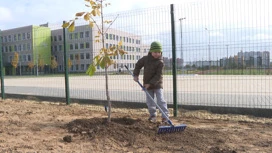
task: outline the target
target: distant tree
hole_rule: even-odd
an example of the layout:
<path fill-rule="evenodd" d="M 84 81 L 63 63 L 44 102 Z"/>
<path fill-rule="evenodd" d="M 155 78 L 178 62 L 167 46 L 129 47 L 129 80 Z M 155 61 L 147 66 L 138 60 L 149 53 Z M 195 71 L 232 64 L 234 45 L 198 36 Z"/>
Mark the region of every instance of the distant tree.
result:
<path fill-rule="evenodd" d="M 53 56 L 51 56 L 51 69 L 54 70 L 58 67 L 58 64 L 55 57 Z"/>
<path fill-rule="evenodd" d="M 31 72 L 32 70 L 33 69 L 35 65 L 34 66 L 34 62 L 30 61 L 29 63 L 28 61 L 28 70 L 29 68 Z"/>
<path fill-rule="evenodd" d="M 12 66 L 16 69 L 18 65 L 19 59 L 19 54 L 16 52 L 14 52 L 14 55 L 11 62 Z"/>
<path fill-rule="evenodd" d="M 15 75 L 16 74 L 16 70 L 18 65 L 19 60 L 19 56 L 17 52 L 14 52 L 14 55 L 12 59 L 11 64 L 12 65 L 14 69 L 13 70 L 15 70 Z M 14 72 L 14 71 L 13 71 L 13 72 Z"/>
<path fill-rule="evenodd" d="M 88 4 L 84 5 L 89 8 L 90 8 L 90 12 L 80 12 L 76 13 L 75 18 L 74 20 L 70 20 L 69 22 L 65 22 L 62 26 L 67 29 L 71 32 L 75 30 L 75 22 L 79 17 L 83 17 L 85 21 L 89 23 L 90 28 L 94 28 L 93 27 L 95 24 L 98 29 L 98 34 L 95 38 L 95 42 L 102 43 L 102 48 L 101 48 L 99 53 L 93 59 L 93 61 L 88 68 L 89 69 L 85 72 L 90 76 L 94 75 L 97 66 L 98 66 L 105 70 L 106 91 L 106 95 L 108 104 L 108 122 L 112 121 L 111 120 L 111 104 L 110 97 L 108 89 L 108 68 L 113 64 L 115 64 L 115 61 L 110 57 L 121 55 L 121 56 L 128 53 L 121 49 L 122 45 L 122 41 L 119 42 L 117 46 L 113 46 L 108 48 L 105 48 L 105 35 L 110 26 L 113 24 L 113 21 L 108 20 L 104 20 L 103 12 L 103 8 L 111 4 L 109 3 L 102 4 L 106 0 L 95 0 L 97 1 L 89 0 L 85 0 Z M 100 17 L 101 21 L 101 26 L 99 26 L 93 17 L 97 17 L 96 16 Z M 104 24 L 109 24 L 109 25 L 106 30 L 104 27 Z"/>
<path fill-rule="evenodd" d="M 72 65 L 72 63 L 71 59 L 68 59 L 68 68 L 70 69 Z"/>

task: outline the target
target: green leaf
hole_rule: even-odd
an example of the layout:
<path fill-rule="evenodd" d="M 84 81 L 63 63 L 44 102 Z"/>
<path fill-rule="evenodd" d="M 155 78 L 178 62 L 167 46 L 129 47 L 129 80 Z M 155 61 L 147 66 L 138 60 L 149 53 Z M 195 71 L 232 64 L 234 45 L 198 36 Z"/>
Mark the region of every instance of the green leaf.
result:
<path fill-rule="evenodd" d="M 91 0 L 89 1 L 92 6 L 96 4 L 94 1 Z"/>
<path fill-rule="evenodd" d="M 101 13 L 99 9 L 96 9 L 96 12 L 98 16 L 101 16 Z"/>
<path fill-rule="evenodd" d="M 96 70 L 96 69 L 95 65 L 91 64 L 88 68 L 86 72 L 86 74 L 90 75 L 88 76 L 93 76 Z"/>
<path fill-rule="evenodd" d="M 69 33 L 70 32 L 73 32 L 75 29 L 75 22 L 73 21 L 68 28 Z"/>
<path fill-rule="evenodd" d="M 84 12 L 80 12 L 76 13 L 76 16 L 79 17 L 83 15 L 84 14 L 86 13 Z"/>
<path fill-rule="evenodd" d="M 95 24 L 91 21 L 89 21 L 89 25 L 92 29 L 94 25 Z"/>
<path fill-rule="evenodd" d="M 106 57 L 103 57 L 99 63 L 100 66 L 103 70 L 105 68 L 106 64 Z"/>
<path fill-rule="evenodd" d="M 63 28 L 67 28 L 70 24 L 70 23 L 65 21 L 65 22 L 62 26 Z"/>
<path fill-rule="evenodd" d="M 118 46 L 122 46 L 123 44 L 122 40 L 121 42 L 120 40 L 118 43 Z"/>
<path fill-rule="evenodd" d="M 95 16 L 98 14 L 95 13 L 97 13 L 96 10 L 97 9 L 93 9 L 91 13 L 94 17 Z"/>
<path fill-rule="evenodd" d="M 104 62 L 106 66 L 108 66 L 114 63 L 114 61 L 110 59 L 110 56 L 105 56 L 104 59 L 105 59 Z"/>
<path fill-rule="evenodd" d="M 90 19 L 90 13 L 86 13 L 84 16 L 85 21 L 89 21 Z"/>
<path fill-rule="evenodd" d="M 123 50 L 119 50 L 119 54 L 122 55 L 127 54 L 127 52 Z"/>

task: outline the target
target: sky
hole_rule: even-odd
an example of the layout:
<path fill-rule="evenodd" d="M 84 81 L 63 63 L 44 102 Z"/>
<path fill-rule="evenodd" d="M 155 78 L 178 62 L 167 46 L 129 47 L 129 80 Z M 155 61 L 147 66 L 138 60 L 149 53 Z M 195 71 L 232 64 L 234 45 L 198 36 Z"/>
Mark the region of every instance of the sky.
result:
<path fill-rule="evenodd" d="M 271 0 L 180 0 L 106 0 L 105 3 L 111 3 L 111 6 L 104 10 L 104 14 L 113 14 L 119 12 L 138 10 L 143 9 L 144 11 L 134 12 L 133 17 L 124 13 L 122 14 L 128 21 L 118 24 L 118 22 L 124 22 L 120 17 L 115 23 L 116 26 L 123 24 L 147 40 L 146 43 L 149 43 L 155 39 L 162 41 L 164 45 L 168 45 L 169 52 L 171 52 L 171 37 L 169 37 L 171 30 L 170 24 L 164 25 L 156 25 L 156 28 L 148 23 L 162 23 L 161 18 L 170 22 L 169 14 L 169 10 L 163 10 L 145 9 L 163 6 L 170 6 L 170 4 L 176 4 L 176 21 L 177 45 L 181 46 L 179 34 L 183 33 L 183 48 L 184 56 L 188 56 L 187 60 L 198 60 L 202 58 L 208 59 L 208 46 L 210 41 L 212 60 L 224 57 L 228 45 L 228 55 L 235 55 L 239 50 L 250 51 L 272 51 L 272 12 L 270 8 L 272 4 Z M 31 25 L 38 25 L 47 23 L 52 24 L 61 24 L 63 20 L 67 21 L 74 18 L 75 13 L 85 11 L 89 11 L 85 5 L 85 0 L 0 0 L 0 30 L 4 30 Z M 179 30 L 179 22 L 178 18 L 187 17 L 183 22 L 183 31 Z M 178 48 L 178 56 L 182 53 L 179 46 Z M 153 18 L 146 16 L 151 14 L 155 17 Z M 159 22 L 155 21 L 160 17 Z"/>
<path fill-rule="evenodd" d="M 68 20 L 73 18 L 76 12 L 87 11 L 85 6 L 86 2 L 83 0 L 11 0 L 0 0 L 0 29 L 4 30 L 30 25 L 38 25 L 50 22 L 54 23 L 58 22 L 62 22 L 64 20 Z M 106 0 L 105 3 L 111 3 L 111 8 L 105 10 L 105 13 L 112 13 L 122 11 L 133 10 L 152 7 L 166 5 L 182 3 L 181 0 Z M 182 2 L 192 1 L 194 0 L 183 0 Z"/>

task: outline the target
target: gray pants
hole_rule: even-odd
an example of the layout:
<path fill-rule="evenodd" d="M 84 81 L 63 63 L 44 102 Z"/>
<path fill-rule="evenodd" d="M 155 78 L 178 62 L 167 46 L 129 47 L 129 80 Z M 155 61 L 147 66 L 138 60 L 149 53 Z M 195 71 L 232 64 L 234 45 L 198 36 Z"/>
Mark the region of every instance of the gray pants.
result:
<path fill-rule="evenodd" d="M 163 89 L 154 89 L 150 90 L 147 90 L 147 91 L 153 99 L 151 99 L 146 93 L 146 101 L 148 108 L 149 114 L 150 112 L 150 117 L 155 117 L 157 115 L 156 112 L 156 105 L 153 100 L 154 100 L 154 95 L 156 95 L 157 103 L 159 106 L 167 116 L 167 118 L 169 114 L 166 101 L 164 99 L 163 93 Z M 165 117 L 162 113 L 162 118 L 166 118 Z"/>

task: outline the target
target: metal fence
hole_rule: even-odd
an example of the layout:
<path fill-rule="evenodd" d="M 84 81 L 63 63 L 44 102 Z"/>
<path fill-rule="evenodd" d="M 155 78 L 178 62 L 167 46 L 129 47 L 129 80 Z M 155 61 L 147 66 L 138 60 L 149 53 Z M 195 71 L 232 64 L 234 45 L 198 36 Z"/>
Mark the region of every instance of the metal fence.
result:
<path fill-rule="evenodd" d="M 175 97 L 180 106 L 198 106 L 228 108 L 245 108 L 267 110 L 271 112 L 272 106 L 271 100 L 272 96 L 271 86 L 272 86 L 270 53 L 272 49 L 272 12 L 269 8 L 272 2 L 268 0 L 211 0 L 211 1 L 175 4 L 172 11 L 170 6 L 165 6 L 107 14 L 103 17 L 107 20 L 114 21 L 109 28 L 105 25 L 107 31 L 105 37 L 105 48 L 117 45 L 119 41 L 123 41 L 122 48 L 127 51 L 128 55 L 111 57 L 117 62 L 109 68 L 109 87 L 111 100 L 128 103 L 145 103 L 145 95 L 124 68 L 126 64 L 132 71 L 138 59 L 147 54 L 152 41 L 160 41 L 163 45 L 163 53 L 165 65 L 164 74 L 164 90 L 165 98 L 169 104 L 174 104 Z M 10 94 L 66 98 L 67 93 L 65 88 L 68 82 L 69 88 L 69 96 L 73 99 L 106 100 L 104 70 L 98 67 L 95 76 L 89 77 L 85 73 L 93 58 L 102 46 L 101 42 L 96 42 L 100 21 L 96 19 L 98 25 L 91 28 L 84 20 L 77 20 L 75 31 L 70 33 L 66 29 L 65 36 L 61 26 L 63 22 L 33 26 L 19 27 L 15 29 L 1 31 L 3 64 L 2 74 L 5 74 L 5 81 L 4 92 Z M 66 48 L 67 55 L 69 73 L 69 80 L 65 83 L 65 52 Z M 16 68 L 11 64 L 14 59 L 15 52 L 19 53 L 19 60 Z M 172 75 L 176 70 L 176 76 Z M 173 83 L 173 79 L 178 80 Z"/>

